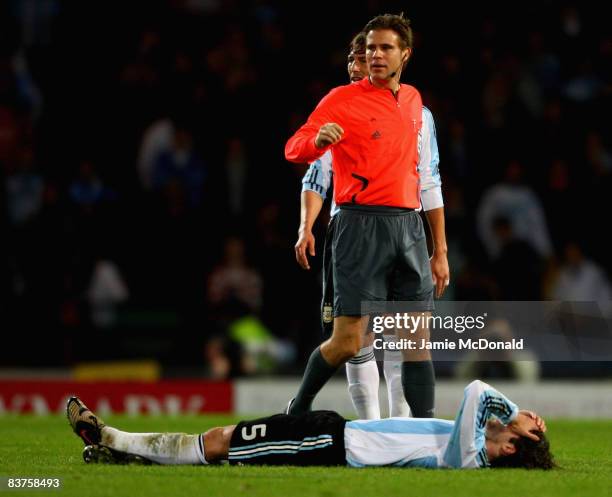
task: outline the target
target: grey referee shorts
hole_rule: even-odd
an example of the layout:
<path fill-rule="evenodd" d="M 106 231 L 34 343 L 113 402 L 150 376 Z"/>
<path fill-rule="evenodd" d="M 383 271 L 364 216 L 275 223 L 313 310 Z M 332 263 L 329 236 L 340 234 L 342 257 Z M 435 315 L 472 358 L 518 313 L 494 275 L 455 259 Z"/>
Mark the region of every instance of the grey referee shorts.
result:
<path fill-rule="evenodd" d="M 332 257 L 334 293 L 334 317 L 366 315 L 379 309 L 375 303 L 386 301 L 412 301 L 412 311 L 433 311 L 433 284 L 425 234 L 421 217 L 415 210 L 381 206 L 366 206 L 349 204 L 340 206 L 340 211 L 336 216 L 332 247 Z"/>

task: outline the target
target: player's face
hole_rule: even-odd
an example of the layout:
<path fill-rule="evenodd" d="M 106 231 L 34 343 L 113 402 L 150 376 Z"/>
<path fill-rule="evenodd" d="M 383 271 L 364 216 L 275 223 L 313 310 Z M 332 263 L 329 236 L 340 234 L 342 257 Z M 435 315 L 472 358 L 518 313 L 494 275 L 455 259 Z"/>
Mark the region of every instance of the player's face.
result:
<path fill-rule="evenodd" d="M 512 454 L 516 450 L 512 440 L 518 436 L 510 430 L 510 429 L 497 420 L 494 419 L 487 421 L 486 437 L 487 443 L 487 453 L 491 459 Z"/>
<path fill-rule="evenodd" d="M 353 51 L 351 51 L 348 56 L 347 61 L 347 66 L 349 77 L 352 83 L 353 82 L 359 81 L 368 75 L 367 66 L 366 60 L 365 53 L 356 53 Z"/>
<path fill-rule="evenodd" d="M 369 74 L 372 78 L 381 80 L 388 79 L 392 73 L 400 71 L 404 62 L 406 61 L 410 54 L 410 49 L 401 49 L 400 40 L 398 35 L 395 31 L 388 29 L 382 29 L 380 30 L 371 30 L 366 37 L 366 57 Z"/>

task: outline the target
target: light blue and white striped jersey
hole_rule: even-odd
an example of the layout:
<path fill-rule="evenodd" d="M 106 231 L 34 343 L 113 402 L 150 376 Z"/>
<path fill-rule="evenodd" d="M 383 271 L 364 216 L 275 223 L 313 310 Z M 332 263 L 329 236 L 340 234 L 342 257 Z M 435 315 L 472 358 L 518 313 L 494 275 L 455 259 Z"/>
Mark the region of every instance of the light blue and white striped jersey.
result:
<path fill-rule="evenodd" d="M 423 467 L 432 468 L 477 468 L 489 466 L 485 443 L 486 421 L 493 415 L 506 425 L 518 415 L 518 407 L 497 390 L 482 381 L 476 380 L 465 388 L 463 401 L 454 421 L 423 418 L 390 418 L 378 420 L 361 420 L 347 422 L 344 433 L 347 464 L 354 467 L 381 466 Z"/>
<path fill-rule="evenodd" d="M 434 119 L 429 109 L 423 106 L 422 115 L 423 123 L 418 138 L 418 152 L 419 156 L 418 169 L 420 178 L 421 200 L 421 206 L 426 211 L 444 206 L 441 189 L 441 179 L 439 171 L 439 156 Z M 325 199 L 329 193 L 332 177 L 332 152 L 330 148 L 323 156 L 311 163 L 302 181 L 302 191 L 313 191 Z M 339 211 L 332 198 L 331 217 Z"/>

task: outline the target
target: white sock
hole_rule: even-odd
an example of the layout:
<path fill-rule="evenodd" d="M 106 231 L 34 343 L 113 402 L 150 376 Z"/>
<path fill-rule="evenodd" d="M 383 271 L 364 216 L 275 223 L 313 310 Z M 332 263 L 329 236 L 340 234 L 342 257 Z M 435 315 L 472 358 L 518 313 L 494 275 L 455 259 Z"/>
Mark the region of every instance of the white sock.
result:
<path fill-rule="evenodd" d="M 402 362 L 402 355 L 400 350 L 384 350 L 384 365 L 383 369 L 387 388 L 389 405 L 389 417 L 408 417 L 411 415 L 409 407 L 404 394 L 401 380 Z"/>
<path fill-rule="evenodd" d="M 107 426 L 102 429 L 101 444 L 121 452 L 138 455 L 160 464 L 167 465 L 187 465 L 208 464 L 205 457 L 203 435 L 191 435 L 180 433 L 127 433 Z"/>
<path fill-rule="evenodd" d="M 353 404 L 359 419 L 380 419 L 380 409 L 378 396 L 379 382 L 379 373 L 377 364 L 374 359 L 373 348 L 370 346 L 361 349 L 359 353 L 348 362 L 346 364 L 346 371 L 348 383 L 348 390 Z"/>

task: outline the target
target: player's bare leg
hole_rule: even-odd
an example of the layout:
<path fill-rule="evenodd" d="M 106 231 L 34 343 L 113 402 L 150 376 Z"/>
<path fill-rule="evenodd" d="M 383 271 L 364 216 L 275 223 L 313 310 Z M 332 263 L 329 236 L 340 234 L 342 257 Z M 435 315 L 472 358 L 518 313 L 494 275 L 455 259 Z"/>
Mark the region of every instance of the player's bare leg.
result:
<path fill-rule="evenodd" d="M 228 425 L 228 426 L 212 428 L 203 434 L 203 439 L 206 455 L 206 460 L 211 463 L 220 461 L 227 460 L 230 446 L 231 438 L 236 425 Z"/>

